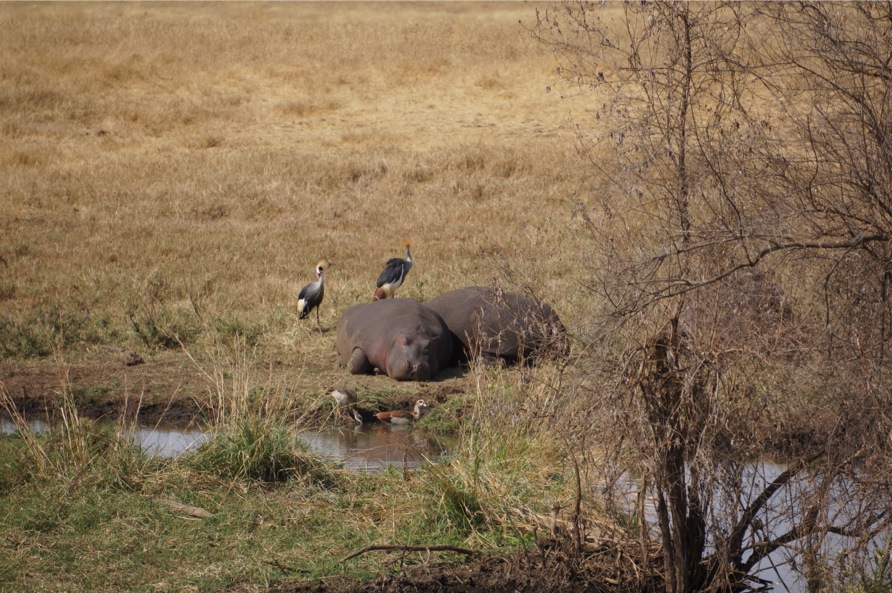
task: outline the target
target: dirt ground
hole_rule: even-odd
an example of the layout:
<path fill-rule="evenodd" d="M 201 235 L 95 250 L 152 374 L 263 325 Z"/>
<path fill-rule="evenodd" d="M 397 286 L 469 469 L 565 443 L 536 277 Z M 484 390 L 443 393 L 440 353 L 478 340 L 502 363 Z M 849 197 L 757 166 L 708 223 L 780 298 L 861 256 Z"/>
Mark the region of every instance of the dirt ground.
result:
<path fill-rule="evenodd" d="M 590 592 L 618 593 L 629 591 L 643 592 L 657 590 L 658 585 L 652 577 L 635 572 L 630 563 L 617 556 L 618 548 L 606 541 L 599 545 L 588 544 L 579 555 L 574 554 L 569 538 L 545 537 L 537 541 L 536 547 L 509 555 L 497 555 L 471 559 L 460 563 L 444 561 L 428 562 L 412 567 L 404 567 L 400 558 L 387 560 L 388 572 L 371 582 L 359 582 L 348 577 L 340 576 L 303 583 L 294 581 L 269 590 L 275 593 L 466 593 L 489 592 L 493 593 Z"/>
<path fill-rule="evenodd" d="M 143 425 L 166 425 L 185 426 L 202 419 L 209 396 L 216 389 L 211 377 L 183 352 L 162 350 L 149 356 L 110 347 L 101 352 L 92 352 L 81 360 L 66 360 L 63 365 L 51 358 L 10 360 L 0 363 L 0 386 L 10 397 L 17 410 L 26 416 L 52 419 L 57 415 L 63 388 L 71 394 L 80 414 L 91 419 L 113 421 L 124 417 Z M 382 405 L 397 408 L 409 407 L 420 396 L 433 405 L 441 404 L 454 394 L 465 392 L 470 385 L 465 368 L 443 369 L 432 382 L 399 384 L 384 376 L 369 376 L 347 379 L 333 369 L 331 375 L 341 382 L 348 381 L 350 386 L 391 391 L 393 397 Z M 314 382 L 312 397 L 296 398 L 294 413 L 306 422 L 325 420 L 331 411 L 331 401 L 323 395 L 331 377 L 327 376 Z M 263 369 L 264 376 L 274 385 L 296 383 L 306 370 L 303 365 L 285 360 L 271 360 Z"/>
<path fill-rule="evenodd" d="M 125 414 L 131 415 L 138 410 L 138 420 L 144 424 L 163 423 L 187 424 L 200 414 L 199 402 L 204 400 L 210 386 L 209 380 L 200 373 L 186 356 L 175 352 L 163 352 L 148 360 L 136 353 L 108 350 L 79 363 L 67 361 L 63 366 L 53 359 L 34 359 L 3 362 L 0 366 L 0 381 L 19 411 L 27 415 L 53 415 L 65 386 L 73 395 L 79 412 L 89 418 L 114 420 Z"/>

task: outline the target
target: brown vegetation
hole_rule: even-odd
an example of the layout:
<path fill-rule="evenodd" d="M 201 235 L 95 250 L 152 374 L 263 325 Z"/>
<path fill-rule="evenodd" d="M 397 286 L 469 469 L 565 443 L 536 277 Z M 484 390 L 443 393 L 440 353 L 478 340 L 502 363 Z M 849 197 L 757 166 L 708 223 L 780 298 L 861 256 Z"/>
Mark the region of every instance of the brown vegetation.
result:
<path fill-rule="evenodd" d="M 644 492 L 652 498 L 657 529 L 640 531 L 642 564 L 648 564 L 647 542 L 660 541 L 666 592 L 753 590 L 766 585 L 753 570 L 770 553 L 798 546 L 811 591 L 821 587 L 833 554 L 822 548 L 831 534 L 852 538 L 843 546 L 849 554 L 886 526 L 888 455 L 877 443 L 887 441 L 891 423 L 875 414 L 892 402 L 887 351 L 889 316 L 890 175 L 888 102 L 890 83 L 888 34 L 892 3 L 693 4 L 660 2 L 623 4 L 621 17 L 585 2 L 565 2 L 542 13 L 531 32 L 557 53 L 562 75 L 570 84 L 587 85 L 602 99 L 580 137 L 591 163 L 610 177 L 609 189 L 579 208 L 595 245 L 587 289 L 603 298 L 593 300 L 589 340 L 603 345 L 600 382 L 591 386 L 597 442 L 609 448 L 618 471 L 637 470 Z M 771 439 L 793 423 L 807 439 L 778 475 L 752 476 Z M 781 515 L 787 519 L 783 527 L 763 528 Z M 841 507 L 859 510 L 845 516 L 834 510 Z M 639 516 L 646 516 L 642 495 Z"/>
<path fill-rule="evenodd" d="M 45 378 L 24 390 L 31 396 L 57 372 L 39 360 L 61 346 L 79 389 L 103 384 L 106 391 L 142 393 L 156 403 L 200 397 L 206 390 L 186 364 L 166 364 L 182 344 L 200 358 L 216 341 L 239 334 L 262 350 L 257 362 L 311 400 L 341 376 L 334 368 L 333 331 L 321 337 L 295 321 L 297 291 L 311 279 L 316 260 L 330 258 L 321 322 L 330 329 L 347 306 L 368 300 L 383 261 L 401 253 L 400 238 L 412 237 L 416 264 L 400 296 L 428 299 L 447 289 L 499 280 L 532 287 L 572 320 L 574 304 L 572 240 L 566 235 L 570 201 L 587 183 L 585 172 L 563 167 L 574 151 L 567 115 L 579 101 L 546 92 L 554 68 L 548 52 L 531 44 L 516 22 L 532 14 L 526 6 L 507 4 L 225 4 L 206 5 L 7 5 L 2 9 L 4 67 L 0 120 L 7 141 L 0 150 L 0 201 L 4 213 L 0 243 L 0 344 L 4 380 L 15 397 L 35 372 Z M 143 356 L 145 366 L 124 367 L 122 361 L 132 350 Z M 166 379 L 143 378 L 149 369 L 164 368 Z"/>
<path fill-rule="evenodd" d="M 534 546 L 510 558 L 485 558 L 465 572 L 415 572 L 408 582 L 419 589 L 445 587 L 467 574 L 488 587 L 579 589 L 745 591 L 765 584 L 751 569 L 766 554 L 797 542 L 812 588 L 820 587 L 828 560 L 819 556 L 828 535 L 859 535 L 852 553 L 867 551 L 869 536 L 887 520 L 889 366 L 892 182 L 887 145 L 889 3 L 775 6 L 652 2 L 613 6 L 569 2 L 537 12 L 527 4 L 10 4 L 1 8 L 0 127 L 8 140 L 0 150 L 0 382 L 18 403 L 54 400 L 62 390 L 69 405 L 121 412 L 134 400 L 147 410 L 202 410 L 222 424 L 252 402 L 257 384 L 306 420 L 345 373 L 335 368 L 334 324 L 346 307 L 369 300 L 382 262 L 401 254 L 400 238 L 411 237 L 415 264 L 399 295 L 425 301 L 456 287 L 495 284 L 551 302 L 574 338 L 574 365 L 510 371 L 477 367 L 440 377 L 440 384 L 394 384 L 384 376 L 350 379 L 393 400 L 475 393 L 464 418 L 497 461 L 509 460 L 511 480 L 481 478 L 480 450 L 429 472 L 440 521 L 476 536 L 485 527 L 515 528 Z M 563 489 L 546 536 L 541 520 L 517 527 L 504 501 L 518 497 L 527 438 L 547 450 Z M 321 331 L 296 319 L 297 292 L 323 257 L 329 262 Z M 792 458 L 775 476 L 750 463 L 777 445 Z M 373 584 L 376 590 L 398 590 L 406 573 Z M 833 510 L 848 505 L 859 512 L 840 517 Z M 313 583 L 310 590 L 358 586 Z"/>

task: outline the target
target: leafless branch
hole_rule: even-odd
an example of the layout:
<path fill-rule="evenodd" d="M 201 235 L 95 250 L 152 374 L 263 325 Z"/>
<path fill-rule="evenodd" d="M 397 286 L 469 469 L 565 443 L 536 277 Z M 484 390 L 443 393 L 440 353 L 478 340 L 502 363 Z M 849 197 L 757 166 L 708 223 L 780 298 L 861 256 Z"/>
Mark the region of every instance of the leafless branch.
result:
<path fill-rule="evenodd" d="M 478 553 L 469 549 L 448 545 L 416 546 L 392 545 L 372 545 L 364 548 L 352 554 L 341 559 L 342 563 L 359 556 L 372 551 L 392 551 L 415 552 L 436 552 L 441 551 L 458 553 L 472 556 Z"/>

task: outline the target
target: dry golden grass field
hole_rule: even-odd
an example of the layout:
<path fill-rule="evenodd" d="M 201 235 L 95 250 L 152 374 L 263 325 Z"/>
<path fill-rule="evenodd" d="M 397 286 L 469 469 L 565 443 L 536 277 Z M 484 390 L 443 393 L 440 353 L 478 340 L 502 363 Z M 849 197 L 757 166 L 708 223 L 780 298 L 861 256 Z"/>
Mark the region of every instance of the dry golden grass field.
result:
<path fill-rule="evenodd" d="M 401 255 L 400 240 L 410 238 L 416 263 L 398 295 L 426 300 L 452 288 L 497 282 L 516 291 L 530 290 L 553 305 L 570 328 L 585 312 L 585 296 L 578 286 L 578 263 L 586 247 L 574 230 L 573 202 L 598 189 L 589 169 L 577 161 L 573 123 L 583 117 L 588 97 L 557 88 L 554 59 L 518 22 L 533 23 L 536 5 L 525 3 L 7 3 L 0 5 L 0 130 L 0 382 L 13 400 L 36 401 L 70 388 L 86 407 L 112 412 L 125 399 L 142 400 L 145 412 L 206 396 L 236 357 L 254 370 L 256 384 L 271 385 L 306 403 L 321 402 L 326 386 L 341 381 L 406 400 L 432 390 L 441 395 L 465 389 L 461 374 L 432 385 L 398 384 L 381 377 L 351 378 L 335 367 L 334 325 L 347 306 L 370 300 L 384 260 Z M 315 330 L 315 319 L 296 321 L 296 296 L 321 257 L 331 261 L 321 313 L 325 334 Z M 132 351 L 145 362 L 126 366 Z"/>

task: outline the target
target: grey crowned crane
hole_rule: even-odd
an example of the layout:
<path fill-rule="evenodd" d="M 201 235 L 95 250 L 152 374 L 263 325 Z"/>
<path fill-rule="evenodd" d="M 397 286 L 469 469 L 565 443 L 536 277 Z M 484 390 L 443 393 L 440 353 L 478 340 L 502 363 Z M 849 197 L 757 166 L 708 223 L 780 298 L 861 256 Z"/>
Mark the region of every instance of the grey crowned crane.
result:
<path fill-rule="evenodd" d="M 393 297 L 394 293 L 403 283 L 413 263 L 410 250 L 411 243 L 407 240 L 402 243 L 406 250 L 406 259 L 392 258 L 386 262 L 384 269 L 378 277 L 376 290 L 372 301 L 376 301 Z"/>
<path fill-rule="evenodd" d="M 317 324 L 319 326 L 319 308 L 324 296 L 324 291 L 323 274 L 325 269 L 330 264 L 325 260 L 321 260 L 317 265 L 315 271 L 317 280 L 303 287 L 299 293 L 298 298 L 298 318 L 303 319 L 309 316 L 310 312 L 314 309 L 316 310 Z"/>

